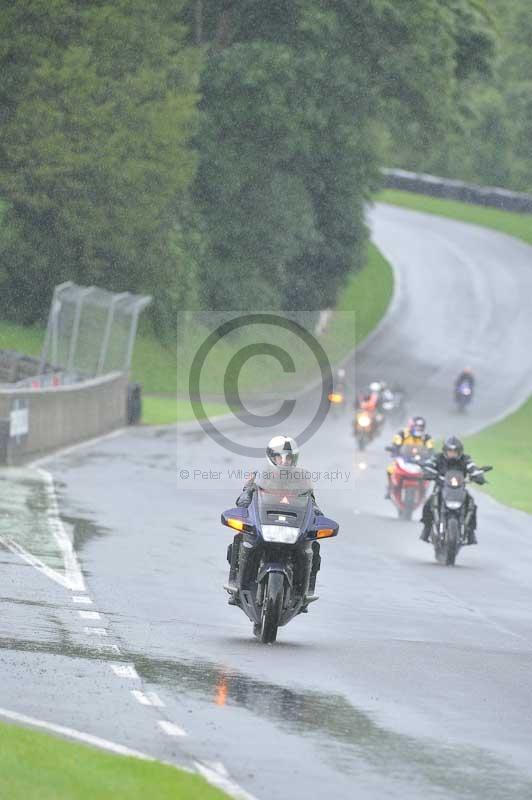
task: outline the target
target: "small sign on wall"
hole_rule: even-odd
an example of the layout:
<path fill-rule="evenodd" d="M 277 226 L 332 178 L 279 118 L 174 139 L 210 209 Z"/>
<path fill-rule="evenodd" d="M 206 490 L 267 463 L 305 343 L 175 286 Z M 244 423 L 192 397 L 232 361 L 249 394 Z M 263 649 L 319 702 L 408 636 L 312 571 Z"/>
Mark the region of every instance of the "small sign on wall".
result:
<path fill-rule="evenodd" d="M 17 438 L 28 435 L 29 430 L 29 409 L 26 400 L 15 400 L 10 413 L 10 421 L 9 434 L 11 438 Z"/>

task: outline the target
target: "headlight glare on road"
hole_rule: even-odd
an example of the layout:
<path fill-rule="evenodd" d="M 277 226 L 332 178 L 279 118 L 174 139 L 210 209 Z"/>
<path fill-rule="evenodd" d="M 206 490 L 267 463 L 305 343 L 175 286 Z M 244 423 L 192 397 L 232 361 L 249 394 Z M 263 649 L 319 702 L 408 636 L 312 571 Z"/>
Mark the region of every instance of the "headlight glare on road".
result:
<path fill-rule="evenodd" d="M 299 528 L 285 526 L 269 525 L 262 525 L 262 532 L 264 540 L 270 542 L 274 542 L 288 544 L 293 544 L 296 542 L 299 535 Z"/>

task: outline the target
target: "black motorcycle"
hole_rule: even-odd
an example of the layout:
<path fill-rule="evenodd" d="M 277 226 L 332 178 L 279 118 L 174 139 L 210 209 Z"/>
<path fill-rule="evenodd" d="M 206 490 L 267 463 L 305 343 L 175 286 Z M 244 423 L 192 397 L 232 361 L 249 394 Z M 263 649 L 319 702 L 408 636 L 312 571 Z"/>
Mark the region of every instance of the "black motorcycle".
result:
<path fill-rule="evenodd" d="M 455 387 L 454 396 L 455 403 L 458 411 L 463 414 L 473 399 L 473 387 L 470 381 L 465 380 Z"/>
<path fill-rule="evenodd" d="M 467 480 L 462 471 L 450 469 L 442 476 L 429 466 L 425 466 L 425 474 L 428 479 L 438 480 L 439 486 L 432 496 L 433 525 L 431 535 L 431 541 L 434 547 L 436 561 L 447 566 L 454 565 L 460 548 L 468 543 L 468 536 L 467 532 L 470 521 L 469 516 L 472 512 L 470 505 L 467 501 L 468 496 L 466 488 Z M 492 466 L 485 466 L 480 469 L 485 473 L 491 470 Z"/>
<path fill-rule="evenodd" d="M 241 532 L 243 537 L 239 550 L 237 589 L 233 596 L 235 605 L 239 606 L 253 623 L 253 632 L 264 643 L 272 643 L 276 640 L 278 627 L 285 625 L 295 616 L 307 610 L 309 604 L 319 598 L 308 591 L 315 543 L 320 540 L 338 535 L 339 525 L 334 521 L 315 513 L 312 495 L 312 483 L 303 476 L 301 470 L 278 468 L 256 479 L 257 487 L 249 508 L 232 508 L 221 515 L 222 524 Z"/>

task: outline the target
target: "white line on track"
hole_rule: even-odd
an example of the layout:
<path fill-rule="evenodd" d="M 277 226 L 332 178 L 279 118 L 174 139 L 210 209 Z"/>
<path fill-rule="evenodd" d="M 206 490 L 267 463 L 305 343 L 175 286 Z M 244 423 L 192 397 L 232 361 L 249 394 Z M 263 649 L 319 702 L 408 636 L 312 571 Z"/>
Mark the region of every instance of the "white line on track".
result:
<path fill-rule="evenodd" d="M 85 627 L 83 632 L 87 635 L 92 636 L 107 636 L 107 629 L 99 627 Z"/>
<path fill-rule="evenodd" d="M 140 679 L 134 665 L 130 664 L 111 664 L 110 666 L 113 672 L 119 677 L 130 679 Z"/>
<path fill-rule="evenodd" d="M 156 692 L 144 692 L 137 690 L 131 690 L 132 695 L 140 704 L 148 706 L 159 707 L 165 707 L 164 703 L 157 694 Z"/>
<path fill-rule="evenodd" d="M 85 583 L 70 538 L 67 533 L 62 522 L 60 515 L 56 492 L 52 475 L 48 471 L 41 469 L 36 470 L 41 476 L 45 485 L 48 497 L 48 507 L 46 511 L 49 526 L 60 549 L 63 556 L 67 587 L 75 591 L 85 591 Z"/>
<path fill-rule="evenodd" d="M 107 750 L 120 755 L 133 757 L 145 760 L 155 760 L 150 756 L 122 745 L 110 741 L 75 729 L 37 719 L 23 714 L 0 708 L 0 716 L 7 719 L 26 725 L 33 727 L 41 728 L 71 739 L 74 739 L 101 749 Z"/>
<path fill-rule="evenodd" d="M 164 720 L 159 720 L 157 724 L 161 729 L 165 733 L 169 736 L 178 737 L 183 737 L 188 735 L 184 730 L 174 723 Z"/>
<path fill-rule="evenodd" d="M 72 601 L 77 604 L 82 604 L 89 605 L 93 603 L 92 599 L 90 597 L 83 595 L 75 595 L 72 597 Z"/>
<path fill-rule="evenodd" d="M 101 619 L 101 617 L 100 613 L 96 611 L 81 610 L 77 612 L 82 619 Z"/>
<path fill-rule="evenodd" d="M 194 765 L 199 773 L 211 784 L 225 792 L 236 800 L 256 800 L 255 797 L 243 789 L 230 778 L 223 764 L 218 762 L 215 764 L 208 764 L 200 762 L 194 762 Z"/>

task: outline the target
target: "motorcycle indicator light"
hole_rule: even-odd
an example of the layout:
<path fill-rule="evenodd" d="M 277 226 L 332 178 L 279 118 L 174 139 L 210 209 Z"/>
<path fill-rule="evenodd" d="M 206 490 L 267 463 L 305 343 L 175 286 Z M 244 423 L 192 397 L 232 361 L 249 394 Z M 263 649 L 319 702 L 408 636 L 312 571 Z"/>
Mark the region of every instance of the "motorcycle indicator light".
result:
<path fill-rule="evenodd" d="M 318 529 L 316 536 L 318 539 L 330 537 L 334 535 L 334 530 L 331 528 L 326 528 L 322 529 Z"/>
<path fill-rule="evenodd" d="M 238 531 L 243 531 L 245 528 L 245 524 L 242 520 L 233 518 L 227 518 L 227 523 L 226 521 L 227 526 L 232 528 Z"/>
<path fill-rule="evenodd" d="M 328 396 L 329 401 L 336 404 L 341 403 L 343 400 L 343 395 L 340 393 L 330 393 Z"/>

